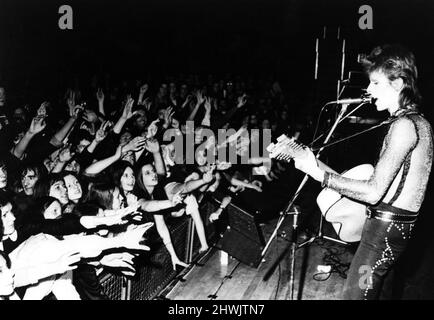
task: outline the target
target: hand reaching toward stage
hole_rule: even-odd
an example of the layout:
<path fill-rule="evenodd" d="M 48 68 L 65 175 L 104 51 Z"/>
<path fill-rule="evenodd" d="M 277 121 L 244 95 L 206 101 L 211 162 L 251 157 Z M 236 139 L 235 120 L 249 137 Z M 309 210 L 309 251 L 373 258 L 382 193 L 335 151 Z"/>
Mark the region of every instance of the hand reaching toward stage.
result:
<path fill-rule="evenodd" d="M 237 108 L 241 108 L 242 107 L 246 104 L 247 100 L 247 95 L 245 94 L 241 95 L 243 96 L 238 97 L 237 102 Z"/>
<path fill-rule="evenodd" d="M 28 132 L 30 133 L 28 134 L 34 135 L 42 131 L 46 127 L 45 116 L 37 116 L 33 118 L 30 126 Z"/>
<path fill-rule="evenodd" d="M 102 123 L 100 127 L 97 131 L 95 137 L 96 142 L 98 143 L 104 140 L 107 136 L 108 132 L 108 128 L 109 128 L 114 124 L 110 121 L 106 121 Z"/>
<path fill-rule="evenodd" d="M 60 257 L 53 264 L 55 268 L 55 270 L 57 270 L 56 274 L 62 274 L 68 271 L 73 270 L 77 268 L 77 264 L 81 259 L 81 253 L 72 251 L 65 254 Z"/>
<path fill-rule="evenodd" d="M 121 252 L 119 253 L 114 253 L 106 255 L 103 256 L 100 261 L 101 265 L 108 267 L 120 269 L 125 269 L 120 271 L 127 276 L 134 276 L 136 272 L 134 265 L 133 260 L 136 256 L 132 254 L 127 252 Z"/>
<path fill-rule="evenodd" d="M 101 88 L 98 88 L 98 90 L 96 94 L 96 98 L 97 96 L 98 103 L 103 103 L 104 101 L 105 96 Z"/>
<path fill-rule="evenodd" d="M 117 241 L 120 241 L 118 247 L 122 247 L 127 249 L 140 250 L 150 250 L 150 248 L 142 243 L 144 239 L 143 238 L 144 233 L 155 224 L 151 223 L 152 222 L 141 225 L 130 225 L 127 231 L 118 235 L 115 237 Z"/>
<path fill-rule="evenodd" d="M 158 130 L 157 122 L 161 121 L 158 119 L 156 119 L 148 126 L 146 138 L 151 139 L 149 138 L 153 138 L 156 134 Z"/>
<path fill-rule="evenodd" d="M 128 120 L 129 119 L 137 112 L 132 112 L 132 108 L 134 103 L 134 100 L 131 98 L 129 98 L 125 104 L 122 115 L 121 117 Z"/>
<path fill-rule="evenodd" d="M 47 110 L 46 110 L 49 105 L 49 102 L 45 101 L 44 101 L 38 109 L 37 112 L 37 116 L 42 117 L 46 117 L 47 115 Z"/>

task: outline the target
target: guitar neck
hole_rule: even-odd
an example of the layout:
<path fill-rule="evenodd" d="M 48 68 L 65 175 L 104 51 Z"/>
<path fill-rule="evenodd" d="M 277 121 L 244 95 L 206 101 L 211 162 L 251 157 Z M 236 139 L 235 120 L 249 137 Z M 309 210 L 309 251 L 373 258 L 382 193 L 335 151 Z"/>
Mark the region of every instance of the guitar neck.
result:
<path fill-rule="evenodd" d="M 279 160 L 289 161 L 293 158 L 303 158 L 306 154 L 308 147 L 293 138 L 289 138 L 289 137 L 283 134 L 278 138 L 276 143 L 271 143 L 267 148 L 268 153 L 271 158 L 275 158 Z M 317 160 L 320 169 L 333 173 L 338 173 L 331 168 L 321 161 Z"/>

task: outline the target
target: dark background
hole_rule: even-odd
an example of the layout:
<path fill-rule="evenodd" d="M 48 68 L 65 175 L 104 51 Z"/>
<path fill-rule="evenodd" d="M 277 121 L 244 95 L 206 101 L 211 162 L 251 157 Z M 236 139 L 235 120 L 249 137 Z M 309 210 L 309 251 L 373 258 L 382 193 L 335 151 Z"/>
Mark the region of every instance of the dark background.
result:
<path fill-rule="evenodd" d="M 63 81 L 65 77 L 85 76 L 103 72 L 113 72 L 130 77 L 143 78 L 149 74 L 155 75 L 184 73 L 247 74 L 273 75 L 282 81 L 290 81 L 293 86 L 306 87 L 306 82 L 313 78 L 315 38 L 322 36 L 323 26 L 327 26 L 327 38 L 336 37 L 337 27 L 341 26 L 341 37 L 346 39 L 347 54 L 369 52 L 373 46 L 389 42 L 398 42 L 411 48 L 417 56 L 422 82 L 432 82 L 434 69 L 432 59 L 434 48 L 430 43 L 434 35 L 432 19 L 434 11 L 434 2 L 429 0 L 384 0 L 370 1 L 348 0 L 237 0 L 230 1 L 214 0 L 119 0 L 91 1 L 79 0 L 67 1 L 47 0 L 41 1 L 19 0 L 1 0 L 0 5 L 0 77 L 12 85 L 23 85 L 23 79 L 40 85 Z M 73 7 L 74 30 L 62 30 L 58 28 L 59 8 L 63 3 Z M 374 20 L 374 30 L 359 30 L 359 6 L 367 4 L 373 8 Z M 355 62 L 355 55 L 347 58 L 347 67 Z"/>
<path fill-rule="evenodd" d="M 289 100 L 294 96 L 302 103 L 310 100 L 315 94 L 317 107 L 334 98 L 335 92 L 314 81 L 315 39 L 323 36 L 323 27 L 327 26 L 327 43 L 321 46 L 320 80 L 329 81 L 322 69 L 324 65 L 339 74 L 339 41 L 346 38 L 347 60 L 345 72 L 360 69 L 356 59 L 358 53 L 367 53 L 376 45 L 395 42 L 405 45 L 415 53 L 420 74 L 419 85 L 424 97 L 424 111 L 428 118 L 433 119 L 432 107 L 434 88 L 434 0 L 382 0 L 370 1 L 348 0 L 193 0 L 122 0 L 112 1 L 0 0 L 0 78 L 7 87 L 8 97 L 18 95 L 23 90 L 33 90 L 41 102 L 44 96 L 58 90 L 75 79 L 89 80 L 92 75 L 110 73 L 122 78 L 159 80 L 166 75 L 197 74 L 204 76 L 210 73 L 216 74 L 218 78 L 230 78 L 234 75 L 263 77 L 277 79 L 282 83 L 286 95 Z M 425 208 L 418 227 L 420 232 L 411 246 L 403 273 L 404 298 L 433 298 L 434 278 L 433 274 L 434 261 L 432 231 L 433 219 L 430 213 L 432 188 L 432 182 L 426 194 Z M 58 29 L 59 7 L 64 4 L 73 6 L 74 30 L 62 30 Z M 373 10 L 373 30 L 359 30 L 359 6 L 369 4 Z M 356 144 L 349 144 L 344 151 L 348 154 L 355 154 Z M 335 40 L 338 26 L 341 30 L 341 40 Z"/>

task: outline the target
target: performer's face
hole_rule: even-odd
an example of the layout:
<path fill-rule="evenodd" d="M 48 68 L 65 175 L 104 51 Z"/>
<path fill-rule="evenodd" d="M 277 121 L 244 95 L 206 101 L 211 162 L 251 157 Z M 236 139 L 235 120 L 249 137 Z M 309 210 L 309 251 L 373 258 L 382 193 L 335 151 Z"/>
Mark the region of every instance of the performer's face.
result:
<path fill-rule="evenodd" d="M 367 89 L 367 93 L 371 95 L 375 99 L 376 99 L 375 103 L 378 111 L 388 110 L 392 112 L 399 108 L 399 96 L 401 89 L 402 85 L 400 85 L 399 80 L 390 81 L 384 73 L 380 71 L 374 71 L 369 75 L 370 83 Z"/>

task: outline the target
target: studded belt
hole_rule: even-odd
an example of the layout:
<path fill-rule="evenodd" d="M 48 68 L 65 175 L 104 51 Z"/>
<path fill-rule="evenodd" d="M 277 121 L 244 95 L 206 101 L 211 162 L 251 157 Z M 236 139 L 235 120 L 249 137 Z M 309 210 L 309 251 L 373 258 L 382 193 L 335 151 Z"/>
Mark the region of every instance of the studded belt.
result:
<path fill-rule="evenodd" d="M 394 222 L 408 224 L 415 223 L 417 219 L 417 215 L 410 215 L 393 213 L 388 211 L 378 210 L 368 207 L 366 211 L 366 214 L 368 218 L 373 218 L 388 222 Z"/>

